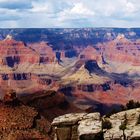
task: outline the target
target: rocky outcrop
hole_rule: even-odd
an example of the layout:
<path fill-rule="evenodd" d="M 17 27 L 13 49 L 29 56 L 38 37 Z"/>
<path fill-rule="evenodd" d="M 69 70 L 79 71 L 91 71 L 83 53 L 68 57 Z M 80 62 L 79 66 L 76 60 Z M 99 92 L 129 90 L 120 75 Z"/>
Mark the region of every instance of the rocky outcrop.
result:
<path fill-rule="evenodd" d="M 39 56 L 39 63 L 42 64 L 46 64 L 55 62 L 55 53 L 51 47 L 52 46 L 50 46 L 45 42 L 41 41 L 43 42 L 36 43 L 32 43 L 28 45 L 30 49 L 31 49 L 39 54 L 40 58 Z"/>
<path fill-rule="evenodd" d="M 17 102 L 17 96 L 15 91 L 11 89 L 12 90 L 8 90 L 4 96 L 3 100 L 5 104 L 8 103 L 12 103 Z"/>
<path fill-rule="evenodd" d="M 104 135 L 104 139 L 107 140 L 113 139 L 113 140 L 117 139 L 132 140 L 136 140 L 140 139 L 140 122 L 139 124 L 140 118 L 140 108 L 136 108 L 138 109 L 134 109 L 126 111 L 121 112 L 113 115 L 108 119 L 111 123 L 112 124 L 112 128 L 108 130 L 106 130 Z M 124 128 L 125 125 L 125 128 L 123 130 L 120 128 L 121 124 Z M 124 124 L 124 121 L 126 121 L 126 124 Z"/>
<path fill-rule="evenodd" d="M 84 113 L 72 114 L 68 114 L 58 117 L 53 120 L 52 125 L 54 136 L 54 140 L 102 140 L 139 140 L 140 138 L 140 108 L 136 108 L 138 109 L 134 109 L 117 113 L 109 117 L 105 117 L 105 116 L 101 118 L 99 113 L 90 113 L 88 114 Z"/>
<path fill-rule="evenodd" d="M 28 104 L 28 105 L 33 107 L 37 109 L 40 113 L 40 114 L 46 118 L 48 119 L 46 120 L 52 121 L 54 118 L 68 113 L 83 112 L 82 110 L 74 106 L 73 103 L 67 101 L 66 97 L 63 94 L 59 92 L 51 91 L 52 90 L 48 91 L 44 90 L 45 91 L 34 92 L 36 93 L 28 95 L 24 96 L 21 96 L 20 99 L 24 104 Z"/>
<path fill-rule="evenodd" d="M 81 59 L 88 60 L 95 60 L 98 61 L 96 62 L 101 61 L 101 56 L 100 52 L 96 50 L 93 46 L 87 46 L 87 48 L 85 48 L 79 55 L 80 60 Z"/>
<path fill-rule="evenodd" d="M 11 90 L 9 90 L 5 95 L 3 100 L 1 101 L 0 102 L 0 139 L 3 140 L 23 140 L 21 139 L 27 140 L 32 139 L 45 140 L 49 140 L 48 133 L 50 129 L 50 125 L 48 121 L 42 116 L 32 107 L 25 105 L 20 101 L 18 99 L 16 96 L 16 95 L 15 91 Z"/>
<path fill-rule="evenodd" d="M 103 54 L 104 58 L 104 60 L 109 61 L 107 62 L 111 62 L 115 61 L 113 62 L 124 63 L 131 63 L 131 65 L 136 66 L 138 66 L 140 63 L 139 55 L 140 55 L 139 49 L 138 45 L 139 47 L 139 41 L 132 41 L 126 38 L 123 34 L 119 34 L 116 38 L 116 39 L 113 40 L 106 43 L 98 44 L 97 47 L 98 48 L 100 53 Z"/>
<path fill-rule="evenodd" d="M 55 131 L 54 138 L 56 140 L 75 140 L 91 140 L 95 138 L 99 138 L 102 136 L 101 132 L 102 128 L 101 125 L 101 121 L 100 114 L 98 113 L 93 113 L 89 114 L 83 113 L 79 113 L 81 114 L 67 114 L 54 119 L 52 123 L 53 129 L 54 133 Z"/>
<path fill-rule="evenodd" d="M 0 64 L 2 65 L 6 65 L 10 67 L 14 67 L 16 65 L 26 63 L 34 64 L 35 63 L 39 63 L 39 55 L 34 51 L 27 47 L 26 47 L 24 43 L 20 41 L 15 41 L 15 40 L 11 38 L 13 37 L 6 36 L 8 37 L 4 40 L 0 41 Z"/>

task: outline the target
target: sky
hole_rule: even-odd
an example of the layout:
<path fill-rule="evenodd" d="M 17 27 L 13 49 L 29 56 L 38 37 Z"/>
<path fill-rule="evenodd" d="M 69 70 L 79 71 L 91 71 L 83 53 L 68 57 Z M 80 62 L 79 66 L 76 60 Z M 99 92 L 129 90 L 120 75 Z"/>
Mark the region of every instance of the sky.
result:
<path fill-rule="evenodd" d="M 94 27 L 124 27 L 128 28 L 133 27 L 140 27 L 140 0 L 0 0 L 0 28 L 71 28 Z"/>

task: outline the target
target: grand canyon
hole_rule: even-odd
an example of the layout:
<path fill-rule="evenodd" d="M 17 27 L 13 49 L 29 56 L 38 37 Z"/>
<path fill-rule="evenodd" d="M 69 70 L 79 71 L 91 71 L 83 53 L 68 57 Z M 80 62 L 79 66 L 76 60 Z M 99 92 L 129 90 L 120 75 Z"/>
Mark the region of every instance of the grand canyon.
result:
<path fill-rule="evenodd" d="M 139 92 L 140 84 L 139 80 L 140 70 L 140 50 L 139 29 L 92 29 L 85 29 L 6 29 L 0 30 L 1 37 L 0 46 L 0 69 L 1 97 L 3 97 L 4 90 L 13 88 L 17 92 L 18 96 L 29 94 L 43 90 L 54 90 L 63 94 L 64 94 L 69 102 L 73 102 L 76 106 L 82 109 L 87 109 L 90 107 L 101 110 L 105 106 L 116 106 L 127 102 L 132 99 L 136 100 L 139 99 Z"/>
<path fill-rule="evenodd" d="M 36 120 L 37 113 L 32 107 L 36 109 L 41 115 L 40 122 L 49 126 L 54 118 L 67 113 L 83 113 L 100 112 L 101 116 L 113 109 L 120 110 L 121 106 L 124 105 L 131 100 L 139 101 L 140 97 L 140 28 L 134 28 L 83 28 L 79 29 L 66 28 L 64 29 L 0 29 L 0 97 L 2 101 L 1 105 L 4 112 L 10 108 L 5 105 L 9 99 L 9 91 L 15 92 L 18 99 L 21 103 L 20 107 L 15 107 L 16 109 L 14 113 L 18 112 L 19 116 L 23 113 L 17 110 L 24 110 L 26 113 L 31 112 L 32 116 Z M 31 132 L 39 136 L 41 133 L 34 131 L 35 127 Z M 48 134 L 48 128 L 45 128 L 47 132 Z M 12 110 L 10 110 L 10 114 L 12 114 Z M 30 130 L 30 126 L 26 128 Z M 99 118 L 98 113 L 96 118 Z M 55 119 L 53 125 L 55 125 Z M 26 122 L 30 124 L 32 122 Z M 47 139 L 49 139 L 47 135 Z"/>

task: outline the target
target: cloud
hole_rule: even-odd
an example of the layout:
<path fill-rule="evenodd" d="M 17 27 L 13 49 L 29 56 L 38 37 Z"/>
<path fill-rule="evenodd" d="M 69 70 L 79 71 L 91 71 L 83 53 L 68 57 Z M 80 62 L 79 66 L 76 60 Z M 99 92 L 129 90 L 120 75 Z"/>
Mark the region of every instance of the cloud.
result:
<path fill-rule="evenodd" d="M 89 9 L 85 6 L 84 5 L 83 3 L 75 3 L 73 7 L 72 6 L 72 10 L 71 8 L 69 12 L 72 14 L 77 14 L 81 15 L 90 16 L 95 14 L 94 11 Z"/>
<path fill-rule="evenodd" d="M 127 2 L 126 5 L 126 12 L 131 13 L 133 13 L 137 11 L 137 10 L 136 6 L 132 3 L 131 2 Z"/>
<path fill-rule="evenodd" d="M 32 4 L 32 8 L 30 10 L 31 12 L 42 13 L 47 12 L 48 13 L 53 12 L 53 8 L 51 3 L 47 2 L 48 3 L 40 2 L 40 3 L 33 1 Z"/>
<path fill-rule="evenodd" d="M 13 9 L 27 9 L 31 8 L 31 1 L 29 0 L 23 0 L 25 1 L 17 0 L 10 0 L 12 1 L 8 0 L 0 0 L 0 8 Z"/>
<path fill-rule="evenodd" d="M 89 27 L 90 26 L 91 26 L 92 19 L 94 18 L 95 12 L 92 10 L 88 8 L 89 7 L 83 4 L 85 3 L 78 2 L 77 3 L 73 3 L 68 7 L 58 13 L 56 18 L 59 24 L 56 26 L 61 27 L 62 27 L 66 24 L 67 27 L 82 27 L 79 25 L 85 25 Z"/>
<path fill-rule="evenodd" d="M 23 0 L 25 1 L 19 0 L 0 0 L 0 27 L 55 27 L 133 27 L 140 26 L 140 5 L 139 0 L 114 0 L 116 1 L 110 0 L 93 0 L 89 1 L 85 0 L 69 0 L 71 1 L 64 0 Z"/>
<path fill-rule="evenodd" d="M 20 18 L 20 14 L 19 13 L 18 14 L 16 10 L 12 9 L 10 9 L 0 8 L 0 21 L 3 21 L 8 20 L 6 21 L 13 20 L 14 21 L 15 19 L 15 21 L 19 19 Z"/>

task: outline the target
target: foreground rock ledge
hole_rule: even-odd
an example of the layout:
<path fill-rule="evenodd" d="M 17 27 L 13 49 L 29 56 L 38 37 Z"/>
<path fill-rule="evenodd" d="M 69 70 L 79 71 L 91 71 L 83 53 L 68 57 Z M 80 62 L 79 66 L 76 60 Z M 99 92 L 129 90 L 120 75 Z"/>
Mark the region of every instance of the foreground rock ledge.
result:
<path fill-rule="evenodd" d="M 101 120 L 100 115 L 99 113 L 92 113 L 88 114 L 84 113 L 78 113 L 76 114 L 67 114 L 54 119 L 52 123 L 53 129 L 54 133 L 55 132 L 54 136 L 54 140 L 73 140 L 84 139 L 91 140 L 95 138 L 100 138 L 100 134 L 102 130 L 101 124 Z"/>
<path fill-rule="evenodd" d="M 127 110 L 129 111 L 123 111 L 110 116 L 109 118 L 101 117 L 103 118 L 101 118 L 99 113 L 90 113 L 88 114 L 86 113 L 68 114 L 61 116 L 58 117 L 53 120 L 52 125 L 54 136 L 53 134 L 54 140 L 140 140 L 140 108 L 136 108 L 138 109 Z M 110 122 L 111 126 L 111 128 L 109 128 L 103 129 L 102 123 L 104 120 L 108 120 Z M 127 119 L 127 122 L 126 127 L 124 131 L 120 129 L 120 125 L 124 122 L 125 119 Z"/>

